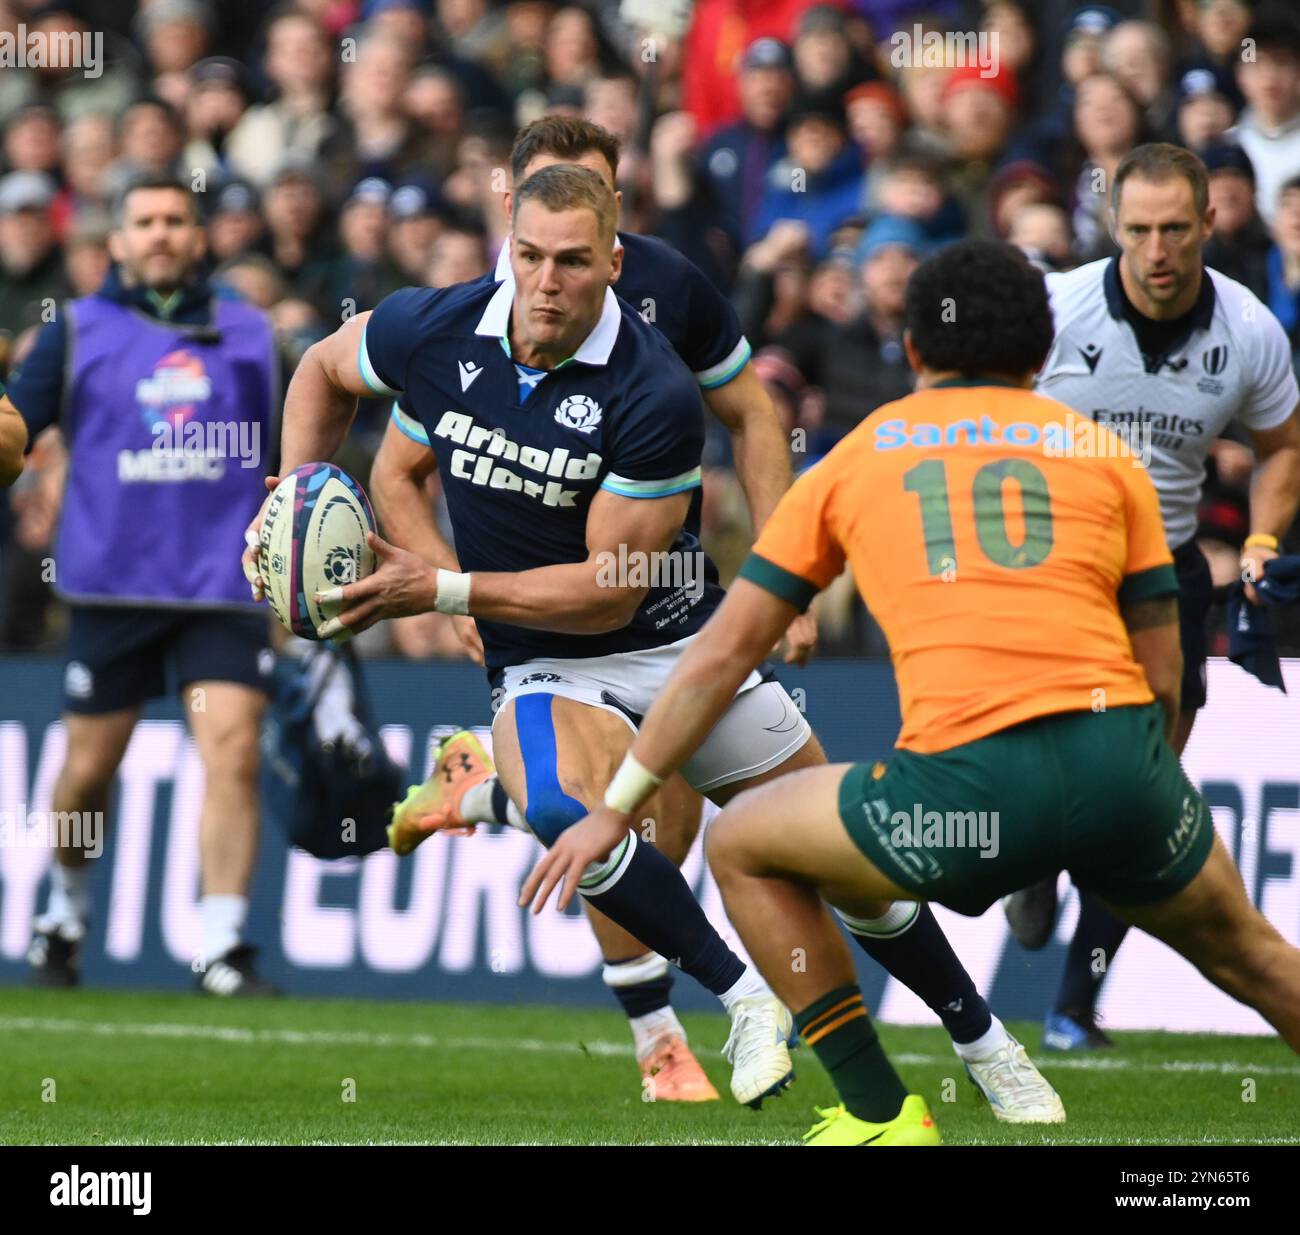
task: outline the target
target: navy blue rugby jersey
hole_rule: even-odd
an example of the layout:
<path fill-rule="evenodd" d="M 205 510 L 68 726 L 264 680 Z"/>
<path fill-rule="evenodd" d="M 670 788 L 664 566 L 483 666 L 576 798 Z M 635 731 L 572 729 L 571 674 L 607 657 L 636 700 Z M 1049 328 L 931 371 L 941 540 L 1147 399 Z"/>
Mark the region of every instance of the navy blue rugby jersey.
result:
<path fill-rule="evenodd" d="M 446 289 L 404 289 L 383 300 L 367 323 L 358 363 L 365 379 L 378 395 L 405 393 L 406 402 L 436 455 L 461 569 L 510 572 L 587 559 L 586 527 L 589 504 L 600 487 L 629 498 L 651 499 L 696 489 L 686 523 L 659 575 L 630 624 L 617 631 L 583 637 L 479 620 L 489 674 L 538 657 L 593 657 L 669 644 L 698 631 L 723 597 L 715 568 L 699 547 L 699 492 L 704 409 L 697 385 L 663 337 L 607 289 L 600 321 L 574 355 L 549 372 L 527 368 L 512 360 L 508 336 L 514 284 L 481 279 Z"/>

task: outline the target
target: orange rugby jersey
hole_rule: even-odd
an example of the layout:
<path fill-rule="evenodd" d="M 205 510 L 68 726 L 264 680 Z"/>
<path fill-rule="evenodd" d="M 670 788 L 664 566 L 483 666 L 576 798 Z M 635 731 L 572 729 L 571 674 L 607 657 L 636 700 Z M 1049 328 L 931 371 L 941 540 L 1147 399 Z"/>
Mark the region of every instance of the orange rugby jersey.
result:
<path fill-rule="evenodd" d="M 802 608 L 848 564 L 863 598 L 889 640 L 903 716 L 898 747 L 924 753 L 947 750 L 1040 715 L 1151 702 L 1154 697 L 1133 655 L 1118 603 L 1178 591 L 1154 486 L 1121 439 L 1044 395 L 982 380 L 944 382 L 878 409 L 792 486 L 763 530 L 740 575 Z"/>

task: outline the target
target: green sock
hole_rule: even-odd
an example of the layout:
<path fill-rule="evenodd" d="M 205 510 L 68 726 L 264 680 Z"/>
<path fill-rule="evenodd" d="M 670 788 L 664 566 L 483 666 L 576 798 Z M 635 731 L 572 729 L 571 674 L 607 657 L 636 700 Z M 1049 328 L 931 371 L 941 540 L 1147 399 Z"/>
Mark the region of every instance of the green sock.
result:
<path fill-rule="evenodd" d="M 874 1123 L 888 1122 L 898 1115 L 907 1091 L 882 1049 L 858 987 L 845 985 L 832 991 L 795 1015 L 795 1026 L 829 1073 L 847 1110 L 856 1117 Z"/>

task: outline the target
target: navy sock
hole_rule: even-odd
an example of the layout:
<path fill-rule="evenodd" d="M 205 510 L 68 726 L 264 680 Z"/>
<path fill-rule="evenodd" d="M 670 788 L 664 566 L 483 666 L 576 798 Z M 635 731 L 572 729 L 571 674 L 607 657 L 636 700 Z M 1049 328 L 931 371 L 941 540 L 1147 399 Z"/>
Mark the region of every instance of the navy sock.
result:
<path fill-rule="evenodd" d="M 581 893 L 619 926 L 695 978 L 716 996 L 733 987 L 745 973 L 745 965 L 726 945 L 706 917 L 677 866 L 651 845 L 639 842 L 634 833 L 629 833 L 630 856 L 622 846 L 611 857 L 612 872 Z"/>
<path fill-rule="evenodd" d="M 640 964 L 644 957 L 622 962 L 605 962 L 605 980 L 630 1020 L 648 1015 L 670 1006 L 673 977 L 671 971 L 630 984 L 618 984 L 618 971 L 621 966 Z"/>
<path fill-rule="evenodd" d="M 1092 893 L 1080 889 L 1080 915 L 1067 955 L 1066 964 L 1053 1012 L 1093 1015 L 1101 987 L 1112 960 L 1128 930 L 1128 926 L 1115 917 Z M 1099 952 L 1103 963 L 1094 968 L 1094 959 Z"/>
<path fill-rule="evenodd" d="M 864 928 L 867 923 L 840 915 L 860 947 L 889 973 L 920 997 L 940 1019 L 954 1042 L 961 1044 L 977 1041 L 991 1026 L 992 1020 L 988 1006 L 949 943 L 928 905 L 915 905 L 917 912 L 908 920 L 906 916 L 914 906 L 897 901 L 887 916 L 874 924 L 880 933 L 868 933 Z M 896 913 L 902 924 L 890 932 L 888 918 Z"/>
<path fill-rule="evenodd" d="M 497 777 L 493 782 L 491 793 L 491 808 L 495 820 L 498 824 L 509 825 L 509 818 L 508 813 L 509 799 L 500 781 Z"/>

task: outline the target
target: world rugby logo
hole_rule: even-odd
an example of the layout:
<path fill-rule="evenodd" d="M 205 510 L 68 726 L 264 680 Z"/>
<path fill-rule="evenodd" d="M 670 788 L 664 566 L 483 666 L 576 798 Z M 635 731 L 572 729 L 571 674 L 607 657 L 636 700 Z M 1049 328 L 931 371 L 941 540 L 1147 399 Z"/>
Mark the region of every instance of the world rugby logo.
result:
<path fill-rule="evenodd" d="M 588 396 L 582 395 L 574 395 L 563 400 L 556 409 L 555 417 L 556 423 L 588 434 L 600 423 L 602 412 L 601 406 Z"/>

